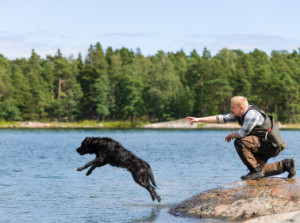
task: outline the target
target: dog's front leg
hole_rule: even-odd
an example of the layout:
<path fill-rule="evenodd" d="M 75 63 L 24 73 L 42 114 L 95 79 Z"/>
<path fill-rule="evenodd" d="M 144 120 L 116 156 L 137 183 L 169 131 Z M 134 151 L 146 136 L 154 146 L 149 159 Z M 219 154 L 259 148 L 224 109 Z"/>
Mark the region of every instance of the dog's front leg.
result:
<path fill-rule="evenodd" d="M 97 160 L 97 158 L 93 160 L 81 167 L 77 169 L 77 171 L 81 171 L 91 166 L 96 164 Z"/>
<path fill-rule="evenodd" d="M 88 177 L 96 167 L 100 167 L 106 165 L 106 163 L 98 160 L 95 164 L 91 166 L 91 167 L 86 174 Z"/>
<path fill-rule="evenodd" d="M 98 166 L 95 165 L 91 166 L 91 167 L 86 174 L 86 176 L 89 176 L 92 172 L 92 171 Z"/>

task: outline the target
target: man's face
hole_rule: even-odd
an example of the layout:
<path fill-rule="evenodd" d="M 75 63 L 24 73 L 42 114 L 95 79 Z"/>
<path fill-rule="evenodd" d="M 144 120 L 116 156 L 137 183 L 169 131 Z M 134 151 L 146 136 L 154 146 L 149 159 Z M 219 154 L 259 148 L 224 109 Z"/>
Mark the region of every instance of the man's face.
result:
<path fill-rule="evenodd" d="M 236 105 L 235 103 L 231 102 L 231 111 L 234 116 L 242 117 L 240 116 L 242 116 L 244 112 L 243 108 Z"/>

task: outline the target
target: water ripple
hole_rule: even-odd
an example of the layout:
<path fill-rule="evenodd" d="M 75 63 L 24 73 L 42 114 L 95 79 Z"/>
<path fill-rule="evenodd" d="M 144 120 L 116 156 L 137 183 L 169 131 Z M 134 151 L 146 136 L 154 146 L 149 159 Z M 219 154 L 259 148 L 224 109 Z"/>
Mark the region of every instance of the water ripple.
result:
<path fill-rule="evenodd" d="M 174 205 L 202 191 L 235 181 L 247 172 L 236 153 L 232 143 L 225 143 L 224 138 L 231 131 L 193 130 L 54 130 L 0 130 L 0 161 L 1 165 L 0 174 L 0 214 L 2 222 L 105 222 L 204 222 L 196 219 L 189 219 L 175 218 L 167 213 L 168 209 Z M 157 191 L 162 199 L 162 203 L 152 202 L 149 192 L 135 183 L 130 173 L 123 169 L 106 166 L 96 169 L 89 177 L 85 175 L 86 171 L 79 172 L 75 170 L 95 157 L 91 155 L 79 156 L 75 150 L 86 136 L 108 136 L 120 141 L 125 147 L 150 164 L 158 187 Z M 279 156 L 270 160 L 272 162 L 291 157 L 300 160 L 298 149 L 300 145 L 300 131 L 281 131 L 287 147 Z"/>

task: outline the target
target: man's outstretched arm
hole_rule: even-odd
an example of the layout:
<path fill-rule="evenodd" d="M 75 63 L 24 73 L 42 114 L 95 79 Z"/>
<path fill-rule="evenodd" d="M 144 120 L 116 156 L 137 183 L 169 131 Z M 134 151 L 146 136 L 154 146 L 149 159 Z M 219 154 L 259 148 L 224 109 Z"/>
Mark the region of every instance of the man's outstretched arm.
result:
<path fill-rule="evenodd" d="M 187 117 L 185 118 L 189 120 L 188 121 L 192 126 L 193 124 L 194 123 L 200 122 L 207 123 L 217 123 L 217 116 L 208 116 L 206 117 L 202 117 L 198 118 L 194 117 Z"/>

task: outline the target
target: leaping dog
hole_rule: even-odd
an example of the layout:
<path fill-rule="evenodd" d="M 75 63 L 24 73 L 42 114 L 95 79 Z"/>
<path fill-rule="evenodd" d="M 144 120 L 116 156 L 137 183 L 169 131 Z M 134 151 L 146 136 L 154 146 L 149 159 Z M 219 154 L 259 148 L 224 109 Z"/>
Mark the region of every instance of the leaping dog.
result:
<path fill-rule="evenodd" d="M 88 154 L 95 154 L 96 158 L 90 162 L 81 167 L 76 170 L 81 171 L 89 167 L 90 167 L 86 174 L 87 176 L 90 175 L 95 168 L 103 166 L 107 164 L 118 167 L 125 168 L 130 171 L 136 183 L 137 183 L 148 190 L 151 195 L 153 202 L 156 198 L 159 203 L 161 200 L 160 196 L 156 193 L 155 189 L 156 185 L 150 165 L 146 162 L 138 157 L 130 151 L 126 149 L 118 142 L 110 138 L 106 137 L 101 138 L 99 137 L 92 138 L 86 137 L 81 144 L 77 151 L 80 155 Z M 153 185 L 150 184 L 150 180 Z"/>

